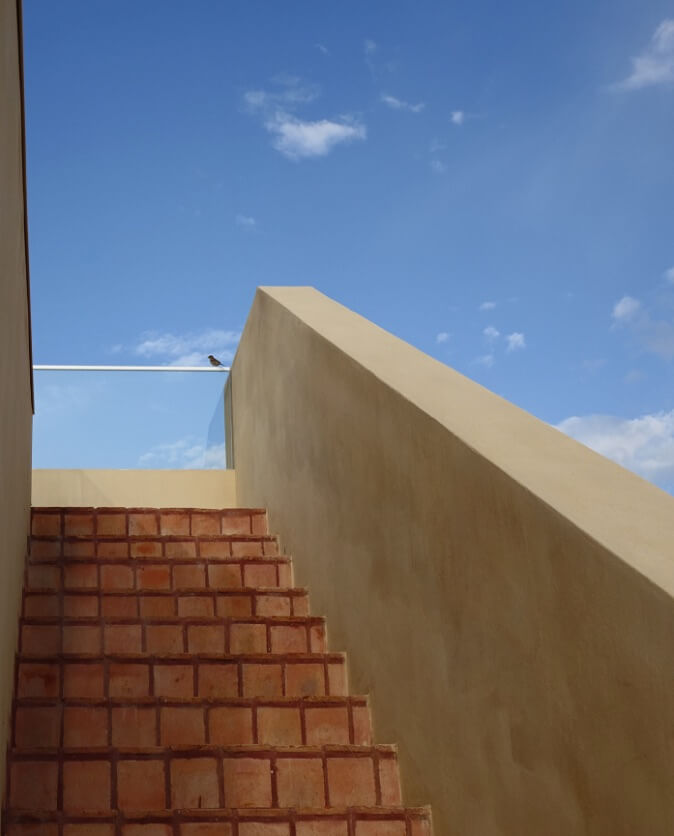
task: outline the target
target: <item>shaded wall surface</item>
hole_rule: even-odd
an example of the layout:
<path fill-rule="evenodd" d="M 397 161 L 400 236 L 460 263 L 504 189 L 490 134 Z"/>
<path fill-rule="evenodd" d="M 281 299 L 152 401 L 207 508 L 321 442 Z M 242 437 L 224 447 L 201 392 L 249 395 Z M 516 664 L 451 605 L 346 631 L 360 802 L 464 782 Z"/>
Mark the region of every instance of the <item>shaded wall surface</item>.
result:
<path fill-rule="evenodd" d="M 259 288 L 232 369 L 234 450 L 239 502 L 269 508 L 270 523 L 295 561 L 298 583 L 309 585 L 313 610 L 329 617 L 331 649 L 348 651 L 353 692 L 372 692 L 377 740 L 399 743 L 406 802 L 433 804 L 435 833 L 456 836 L 636 836 L 672 836 L 674 825 L 674 507 L 673 498 L 309 288 Z"/>
<path fill-rule="evenodd" d="M 16 0 L 0 0 L 0 753 L 5 751 L 13 681 L 14 656 L 17 638 L 18 618 L 29 522 L 32 416 L 30 362 L 30 338 L 27 287 L 26 243 L 24 222 L 23 157 L 23 133 L 21 92 L 20 49 Z M 4 789 L 4 756 L 0 760 L 0 782 Z"/>

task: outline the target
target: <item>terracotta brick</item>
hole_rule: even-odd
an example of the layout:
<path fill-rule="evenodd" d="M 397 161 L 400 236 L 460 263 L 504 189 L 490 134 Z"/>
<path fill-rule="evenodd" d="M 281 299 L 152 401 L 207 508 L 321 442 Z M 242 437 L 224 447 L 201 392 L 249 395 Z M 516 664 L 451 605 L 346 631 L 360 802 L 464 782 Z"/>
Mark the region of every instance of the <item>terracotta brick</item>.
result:
<path fill-rule="evenodd" d="M 31 594 L 24 597 L 24 616 L 29 618 L 40 617 L 55 617 L 59 616 L 60 612 L 59 600 L 57 596 L 52 594 Z"/>
<path fill-rule="evenodd" d="M 165 809 L 167 801 L 165 789 L 164 768 L 164 763 L 160 761 L 148 760 L 121 760 L 117 766 L 117 806 L 124 811 L 135 811 Z"/>
<path fill-rule="evenodd" d="M 411 836 L 431 836 L 432 830 L 430 820 L 429 818 L 413 818 L 411 821 Z"/>
<path fill-rule="evenodd" d="M 191 665 L 161 665 L 157 664 L 154 669 L 154 690 L 155 696 L 161 697 L 180 698 L 192 697 L 194 688 L 193 679 L 193 669 Z"/>
<path fill-rule="evenodd" d="M 265 745 L 282 746 L 294 746 L 302 744 L 302 736 L 300 714 L 299 708 L 271 706 L 258 708 L 257 719 L 258 743 Z"/>
<path fill-rule="evenodd" d="M 106 559 L 123 559 L 129 557 L 129 543 L 124 541 L 100 542 L 100 540 L 97 545 L 97 554 L 99 558 Z"/>
<path fill-rule="evenodd" d="M 330 806 L 374 806 L 376 802 L 376 791 L 373 765 L 371 757 L 330 757 L 327 761 L 327 767 L 330 802 Z"/>
<path fill-rule="evenodd" d="M 231 543 L 232 556 L 237 557 L 261 557 L 263 554 L 262 540 L 233 540 Z"/>
<path fill-rule="evenodd" d="M 185 745 L 206 743 L 204 709 L 200 707 L 162 707 L 160 718 L 160 742 L 162 746 Z"/>
<path fill-rule="evenodd" d="M 271 807 L 271 778 L 270 761 L 264 758 L 229 758 L 225 757 L 223 761 L 225 803 L 225 807 Z"/>
<path fill-rule="evenodd" d="M 212 758 L 198 758 L 182 759 L 176 758 L 171 761 L 171 803 L 173 807 L 184 808 L 207 808 L 211 809 L 220 807 L 220 796 L 216 760 Z"/>
<path fill-rule="evenodd" d="M 62 545 L 60 540 L 32 540 L 30 547 L 30 555 L 32 560 L 48 560 L 60 557 L 61 553 Z"/>
<path fill-rule="evenodd" d="M 323 665 L 312 663 L 307 664 L 303 663 L 290 663 L 286 665 L 285 677 L 286 681 L 286 696 L 321 696 L 325 695 L 325 677 Z"/>
<path fill-rule="evenodd" d="M 70 514 L 66 513 L 64 516 L 64 536 L 90 536 L 94 534 L 94 519 L 93 514 Z"/>
<path fill-rule="evenodd" d="M 396 757 L 383 757 L 379 759 L 379 770 L 381 794 L 381 804 L 384 806 L 398 806 L 402 803 L 399 772 L 398 763 Z"/>
<path fill-rule="evenodd" d="M 278 802 L 280 807 L 304 807 L 315 808 L 325 806 L 326 802 L 325 798 L 323 764 L 321 759 L 314 758 L 279 757 L 276 762 L 277 773 Z"/>
<path fill-rule="evenodd" d="M 142 641 L 141 626 L 137 624 L 133 625 L 120 625 L 104 624 L 104 650 L 106 653 L 119 654 L 138 653 L 142 652 Z"/>
<path fill-rule="evenodd" d="M 83 559 L 87 558 L 92 559 L 95 555 L 95 545 L 93 540 L 65 540 L 63 543 L 63 556 L 66 558 L 79 559 Z"/>
<path fill-rule="evenodd" d="M 322 653 L 326 651 L 327 644 L 326 639 L 326 631 L 325 626 L 322 622 L 317 624 L 312 624 L 310 628 L 310 652 L 315 653 Z"/>
<path fill-rule="evenodd" d="M 296 836 L 347 836 L 348 832 L 348 823 L 346 820 L 328 819 L 315 819 L 313 820 L 301 820 L 296 822 Z"/>
<path fill-rule="evenodd" d="M 89 588 L 98 588 L 98 567 L 94 564 L 84 564 L 82 565 L 69 565 L 64 568 L 64 586 L 66 589 Z"/>
<path fill-rule="evenodd" d="M 307 642 L 307 632 L 304 625 L 274 625 L 270 627 L 271 639 L 271 649 L 273 653 L 287 654 L 292 653 L 305 653 L 308 651 Z"/>
<path fill-rule="evenodd" d="M 104 672 L 102 664 L 95 663 L 89 664 L 74 663 L 64 665 L 63 672 L 64 679 L 63 686 L 64 697 L 72 698 L 99 698 L 104 696 Z"/>
<path fill-rule="evenodd" d="M 221 530 L 222 534 L 226 535 L 243 534 L 251 534 L 251 522 L 249 514 L 222 514 Z"/>
<path fill-rule="evenodd" d="M 209 735 L 210 743 L 225 745 L 252 744 L 254 740 L 253 735 L 253 715 L 252 708 L 243 706 L 224 706 L 211 708 L 208 713 Z"/>
<path fill-rule="evenodd" d="M 63 836 L 114 836 L 115 831 L 114 824 L 110 823 L 100 823 L 96 824 L 88 822 L 86 823 L 78 823 L 64 824 L 63 831 Z"/>
<path fill-rule="evenodd" d="M 165 556 L 169 558 L 196 558 L 196 543 L 193 541 L 188 541 L 167 541 L 165 544 Z"/>
<path fill-rule="evenodd" d="M 356 836 L 406 836 L 406 825 L 405 821 L 400 819 L 394 820 L 361 820 L 356 823 L 355 832 Z"/>
<path fill-rule="evenodd" d="M 103 536 L 126 536 L 126 515 L 123 513 L 112 513 L 98 512 L 96 516 L 96 534 Z"/>
<path fill-rule="evenodd" d="M 187 617 L 191 616 L 200 617 L 212 617 L 215 615 L 213 598 L 208 596 L 193 596 L 180 596 L 178 600 L 178 615 L 182 617 Z"/>
<path fill-rule="evenodd" d="M 35 748 L 56 747 L 60 745 L 60 709 L 54 706 L 46 706 L 44 707 L 17 707 L 15 716 L 14 727 L 15 747 Z"/>
<path fill-rule="evenodd" d="M 263 552 L 265 556 L 277 556 L 279 553 L 279 549 L 278 542 L 276 538 L 270 539 L 263 540 Z"/>
<path fill-rule="evenodd" d="M 328 663 L 328 675 L 329 693 L 333 696 L 344 696 L 348 694 L 348 689 L 346 671 L 346 665 L 342 663 Z"/>
<path fill-rule="evenodd" d="M 67 625 L 63 627 L 63 653 L 78 653 L 99 654 L 101 651 L 101 629 L 99 625 Z"/>
<path fill-rule="evenodd" d="M 356 745 L 369 745 L 372 741 L 371 713 L 368 706 L 353 706 L 352 711 L 353 716 L 354 738 L 353 743 Z"/>
<path fill-rule="evenodd" d="M 110 679 L 109 683 L 110 697 L 141 697 L 149 695 L 149 666 L 145 664 L 121 663 L 111 663 L 110 668 Z"/>
<path fill-rule="evenodd" d="M 120 565 L 109 564 L 101 566 L 100 579 L 102 590 L 134 590 L 134 573 L 132 567 Z"/>
<path fill-rule="evenodd" d="M 223 654 L 225 651 L 225 628 L 221 625 L 188 625 L 188 652 L 192 654 Z"/>
<path fill-rule="evenodd" d="M 267 517 L 266 512 L 262 513 L 255 513 L 251 515 L 251 528 L 252 534 L 263 535 L 268 533 Z"/>
<path fill-rule="evenodd" d="M 288 562 L 278 563 L 278 586 L 284 588 L 293 588 L 293 573 L 292 564 Z"/>
<path fill-rule="evenodd" d="M 152 512 L 149 513 L 130 513 L 128 521 L 129 529 L 129 535 L 133 536 L 146 535 L 158 535 L 157 515 Z"/>
<path fill-rule="evenodd" d="M 238 695 L 238 670 L 236 664 L 226 663 L 200 663 L 198 673 L 198 695 L 203 698 L 216 697 L 234 697 Z"/>
<path fill-rule="evenodd" d="M 240 836 L 289 836 L 290 831 L 290 827 L 289 823 L 283 822 L 274 822 L 269 821 L 265 822 L 240 822 L 238 832 Z"/>
<path fill-rule="evenodd" d="M 267 640 L 266 627 L 264 624 L 246 623 L 232 623 L 230 627 L 230 652 L 233 654 L 258 654 L 267 652 Z"/>
<path fill-rule="evenodd" d="M 282 617 L 291 615 L 291 605 L 289 596 L 271 595 L 258 595 L 256 598 L 256 615 L 263 617 Z"/>
<path fill-rule="evenodd" d="M 7 832 L 8 836 L 58 836 L 58 824 L 52 823 L 22 823 L 10 824 Z"/>
<path fill-rule="evenodd" d="M 134 595 L 104 595 L 102 598 L 102 615 L 105 617 L 137 617 L 138 613 L 138 598 Z"/>
<path fill-rule="evenodd" d="M 60 587 L 61 579 L 60 568 L 51 566 L 33 566 L 27 568 L 27 588 L 34 589 L 56 590 Z"/>
<path fill-rule="evenodd" d="M 232 832 L 232 825 L 228 822 L 219 822 L 215 823 L 203 822 L 194 822 L 192 823 L 182 823 L 180 827 L 180 836 L 231 836 Z M 241 825 L 239 825 L 239 833 L 241 833 Z"/>
<path fill-rule="evenodd" d="M 58 664 L 26 663 L 21 663 L 19 667 L 17 687 L 17 694 L 19 698 L 33 697 L 40 698 L 49 698 L 58 696 L 60 689 L 60 669 Z"/>
<path fill-rule="evenodd" d="M 57 799 L 58 766 L 56 762 L 44 762 L 22 761 L 13 763 L 11 767 L 10 784 L 10 806 L 16 808 L 40 811 L 56 809 Z"/>
<path fill-rule="evenodd" d="M 250 595 L 219 595 L 216 601 L 216 614 L 220 617 L 244 617 L 252 615 L 252 599 Z"/>
<path fill-rule="evenodd" d="M 112 707 L 111 717 L 112 729 L 111 739 L 113 746 L 125 747 L 152 746 L 158 745 L 157 724 L 157 714 L 154 707 L 130 706 Z"/>
<path fill-rule="evenodd" d="M 219 515 L 214 514 L 192 513 L 191 518 L 191 533 L 196 536 L 203 535 L 214 535 L 220 533 L 220 522 Z"/>
<path fill-rule="evenodd" d="M 274 664 L 243 664 L 243 694 L 247 697 L 264 697 L 281 696 L 283 692 L 282 685 L 282 670 L 280 665 Z"/>
<path fill-rule="evenodd" d="M 65 595 L 63 601 L 63 613 L 66 618 L 87 617 L 97 617 L 99 608 L 98 597 L 95 595 Z"/>
<path fill-rule="evenodd" d="M 166 565 L 151 565 L 137 568 L 137 585 L 139 589 L 170 589 L 171 582 L 170 577 L 170 568 Z"/>
<path fill-rule="evenodd" d="M 82 812 L 100 812 L 111 809 L 111 774 L 110 763 L 106 761 L 66 761 L 63 765 L 63 811 Z"/>
<path fill-rule="evenodd" d="M 123 836 L 173 836 L 173 828 L 171 825 L 159 823 L 145 823 L 143 824 L 128 824 L 124 825 L 121 832 Z"/>
<path fill-rule="evenodd" d="M 31 529 L 32 535 L 45 536 L 61 536 L 61 517 L 60 513 L 32 513 Z"/>
<path fill-rule="evenodd" d="M 173 536 L 186 535 L 190 535 L 190 517 L 188 513 L 160 513 L 160 533 L 163 535 Z"/>
<path fill-rule="evenodd" d="M 176 624 L 174 625 L 147 625 L 146 630 L 146 649 L 148 653 L 161 654 L 172 654 L 185 652 L 184 643 L 184 638 L 182 625 Z"/>
<path fill-rule="evenodd" d="M 25 654 L 40 655 L 50 655 L 60 653 L 61 642 L 60 629 L 58 625 L 24 625 L 21 629 L 21 652 Z"/>
<path fill-rule="evenodd" d="M 173 569 L 173 587 L 175 590 L 206 587 L 205 567 L 201 565 L 176 565 Z"/>
<path fill-rule="evenodd" d="M 348 710 L 346 706 L 337 706 L 333 707 L 308 707 L 305 712 L 306 739 L 307 745 L 340 744 L 348 744 L 350 740 Z"/>
<path fill-rule="evenodd" d="M 162 543 L 159 541 L 141 541 L 139 542 L 131 542 L 130 547 L 130 554 L 131 558 L 156 558 L 162 556 Z"/>
<path fill-rule="evenodd" d="M 247 587 L 277 587 L 277 573 L 276 564 L 258 563 L 249 563 L 244 565 L 244 585 Z"/>
<path fill-rule="evenodd" d="M 142 618 L 152 618 L 170 616 L 175 615 L 175 601 L 173 597 L 169 596 L 160 596 L 144 595 L 139 597 L 140 614 Z"/>
<path fill-rule="evenodd" d="M 199 546 L 199 553 L 202 558 L 227 558 L 231 557 L 231 546 L 229 540 L 201 540 Z"/>
<path fill-rule="evenodd" d="M 208 566 L 208 573 L 209 587 L 215 589 L 222 589 L 237 588 L 242 586 L 241 571 L 238 562 L 231 564 L 212 564 Z"/>
<path fill-rule="evenodd" d="M 82 707 L 73 707 L 69 706 L 64 708 L 63 721 L 63 745 L 73 747 L 108 746 L 108 713 L 105 708 L 92 706 Z"/>

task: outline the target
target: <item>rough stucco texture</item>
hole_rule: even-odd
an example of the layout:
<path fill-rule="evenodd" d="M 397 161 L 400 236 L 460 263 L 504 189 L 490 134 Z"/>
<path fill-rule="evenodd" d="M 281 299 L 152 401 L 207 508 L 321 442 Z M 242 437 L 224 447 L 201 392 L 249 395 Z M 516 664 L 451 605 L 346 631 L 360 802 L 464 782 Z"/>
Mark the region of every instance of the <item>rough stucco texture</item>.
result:
<path fill-rule="evenodd" d="M 331 649 L 348 651 L 353 693 L 372 692 L 377 740 L 399 743 L 406 803 L 432 803 L 436 833 L 457 836 L 633 836 L 674 834 L 674 505 L 672 498 L 309 288 L 267 288 L 258 290 L 234 363 L 232 380 L 234 444 L 238 499 L 244 505 L 269 507 L 271 529 L 280 533 L 285 550 L 294 556 L 298 583 L 309 585 L 313 610 L 328 616 Z"/>
<path fill-rule="evenodd" d="M 0 752 L 4 753 L 7 740 L 7 726 L 12 695 L 14 658 L 29 520 L 32 416 L 30 382 L 29 335 L 25 255 L 19 57 L 15 0 L 0 0 Z M 0 760 L 0 783 L 4 787 L 4 756 Z"/>

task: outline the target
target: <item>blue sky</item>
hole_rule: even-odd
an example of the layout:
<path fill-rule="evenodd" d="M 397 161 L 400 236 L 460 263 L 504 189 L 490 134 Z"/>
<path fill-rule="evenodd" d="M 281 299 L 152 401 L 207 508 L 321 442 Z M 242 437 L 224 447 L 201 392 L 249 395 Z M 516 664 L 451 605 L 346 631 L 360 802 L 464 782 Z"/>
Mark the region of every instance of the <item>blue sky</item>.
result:
<path fill-rule="evenodd" d="M 258 284 L 310 284 L 477 381 L 670 490 L 674 485 L 674 153 L 674 3 L 603 0 L 591 3 L 486 2 L 214 2 L 69 0 L 56 4 L 24 0 L 29 214 L 35 362 L 42 363 L 203 363 L 208 352 L 230 359 Z M 87 381 L 42 373 L 37 378 L 35 466 L 180 466 L 199 462 L 222 382 L 218 375 L 170 375 L 172 382 L 132 384 L 128 376 Z M 82 445 L 83 428 L 98 427 L 97 441 Z"/>

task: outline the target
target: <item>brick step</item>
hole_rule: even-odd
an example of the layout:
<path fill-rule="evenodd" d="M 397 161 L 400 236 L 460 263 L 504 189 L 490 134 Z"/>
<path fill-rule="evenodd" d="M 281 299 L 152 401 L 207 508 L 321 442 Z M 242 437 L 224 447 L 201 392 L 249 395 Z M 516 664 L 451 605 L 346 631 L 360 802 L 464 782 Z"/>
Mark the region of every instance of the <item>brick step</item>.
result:
<path fill-rule="evenodd" d="M 99 537 L 95 538 L 80 536 L 57 537 L 49 536 L 31 536 L 29 563 L 34 564 L 52 560 L 111 559 L 133 558 L 138 559 L 157 557 L 171 558 L 246 557 L 279 556 L 278 540 L 270 535 L 239 535 L 205 535 L 189 537 L 171 535 L 167 536 L 150 535 L 118 537 Z"/>
<path fill-rule="evenodd" d="M 90 617 L 138 617 L 142 618 L 195 615 L 198 609 L 201 614 L 224 617 L 268 616 L 305 616 L 309 614 L 309 601 L 306 589 L 275 587 L 241 587 L 225 590 L 178 584 L 178 590 L 120 590 L 69 589 L 65 594 L 47 590 L 35 590 L 25 593 L 23 601 L 23 617 L 33 619 L 63 617 L 67 618 Z M 183 580 L 200 580 L 186 573 Z M 177 580 L 183 579 L 179 573 Z"/>
<path fill-rule="evenodd" d="M 288 557 L 274 557 L 264 558 L 246 557 L 242 558 L 179 560 L 168 562 L 164 559 L 107 561 L 95 562 L 84 560 L 70 563 L 52 562 L 29 566 L 26 570 L 25 592 L 38 591 L 79 590 L 154 591 L 169 590 L 180 591 L 183 585 L 189 588 L 200 587 L 211 589 L 222 589 L 268 587 L 293 587 L 292 563 Z"/>
<path fill-rule="evenodd" d="M 41 810 L 32 814 L 9 810 L 6 817 L 8 827 L 7 836 L 236 836 L 358 836 L 431 836 L 431 816 L 429 808 L 372 807 L 329 807 L 321 809 L 298 808 L 290 810 L 252 809 L 228 809 L 161 811 L 141 811 L 123 814 L 116 811 L 102 814 L 70 815 Z"/>
<path fill-rule="evenodd" d="M 223 697 L 344 696 L 348 694 L 345 656 L 341 652 L 280 656 L 270 654 L 226 656 L 172 654 L 141 656 L 130 654 L 105 656 L 81 654 L 34 657 L 18 656 L 15 696 L 19 699 L 72 698 L 163 697 L 171 699 Z"/>
<path fill-rule="evenodd" d="M 372 743 L 370 715 L 367 697 L 269 698 L 194 699 L 172 700 L 153 698 L 137 699 L 79 700 L 71 699 L 16 702 L 14 710 L 14 747 L 34 749 L 64 746 L 167 746 L 202 743 L 289 746 L 339 744 L 368 745 Z"/>
<path fill-rule="evenodd" d="M 229 534 L 267 534 L 266 510 L 262 509 L 241 508 L 216 510 L 191 508 L 158 509 L 146 508 L 69 508 L 33 508 L 31 532 L 35 535 L 67 536 L 76 535 L 119 536 L 154 534 L 180 535 Z"/>
<path fill-rule="evenodd" d="M 20 653 L 24 656 L 66 653 L 159 654 L 163 653 L 224 654 L 228 655 L 269 653 L 273 654 L 322 653 L 326 651 L 325 620 L 317 616 L 225 618 L 194 617 L 127 618 L 121 617 L 95 618 L 22 618 L 20 628 Z"/>

